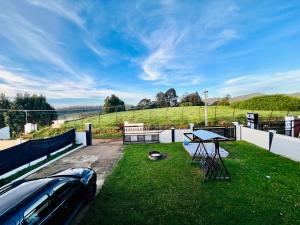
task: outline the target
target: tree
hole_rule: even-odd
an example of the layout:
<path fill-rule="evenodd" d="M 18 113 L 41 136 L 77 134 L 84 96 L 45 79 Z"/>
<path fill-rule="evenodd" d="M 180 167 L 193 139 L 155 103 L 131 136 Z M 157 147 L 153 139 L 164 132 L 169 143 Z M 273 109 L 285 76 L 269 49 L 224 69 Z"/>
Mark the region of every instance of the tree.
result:
<path fill-rule="evenodd" d="M 222 98 L 222 99 L 217 102 L 217 105 L 226 106 L 230 105 L 230 101 L 231 97 L 230 95 L 226 95 L 226 96 Z"/>
<path fill-rule="evenodd" d="M 35 95 L 31 95 L 27 93 L 23 95 L 18 93 L 14 101 L 11 105 L 10 109 L 20 110 L 40 110 L 42 111 L 31 112 L 29 111 L 27 114 L 27 118 L 28 122 L 37 124 L 43 126 L 51 124 L 52 120 L 57 119 L 57 114 L 55 110 L 47 101 L 45 96 L 39 95 L 41 96 Z M 12 111 L 8 113 L 8 117 L 7 122 L 13 132 L 17 133 L 21 133 L 26 122 L 26 113 L 23 111 Z M 43 111 L 44 110 L 53 110 L 55 111 Z"/>
<path fill-rule="evenodd" d="M 118 111 L 125 111 L 125 106 L 124 101 L 123 101 L 116 96 L 117 95 L 112 94 L 109 98 L 109 96 L 106 97 L 104 104 L 104 112 L 108 113 Z"/>
<path fill-rule="evenodd" d="M 137 104 L 138 108 L 139 108 L 146 109 L 144 108 L 148 109 L 146 108 L 151 108 L 151 99 L 149 99 L 143 98 L 143 99 L 139 101 L 138 106 Z"/>
<path fill-rule="evenodd" d="M 167 106 L 166 102 L 166 98 L 164 93 L 162 92 L 158 92 L 156 95 L 156 105 L 159 107 L 163 107 Z"/>
<path fill-rule="evenodd" d="M 5 95 L 6 94 L 1 93 L 0 96 L 0 108 L 3 109 L 9 109 L 11 104 L 11 103 Z M 4 111 L 0 111 L 0 128 L 5 127 L 6 125 L 6 119 L 8 115 L 8 112 Z"/>
<path fill-rule="evenodd" d="M 190 103 L 194 106 L 199 106 L 204 105 L 204 103 L 198 93 L 199 92 L 194 92 L 196 93 L 187 94 L 183 96 L 181 100 L 181 104 L 184 105 L 189 102 Z"/>
<path fill-rule="evenodd" d="M 176 90 L 173 88 L 171 88 L 167 90 L 165 94 L 165 99 L 167 106 L 176 106 L 177 104 L 178 97 L 176 93 Z"/>

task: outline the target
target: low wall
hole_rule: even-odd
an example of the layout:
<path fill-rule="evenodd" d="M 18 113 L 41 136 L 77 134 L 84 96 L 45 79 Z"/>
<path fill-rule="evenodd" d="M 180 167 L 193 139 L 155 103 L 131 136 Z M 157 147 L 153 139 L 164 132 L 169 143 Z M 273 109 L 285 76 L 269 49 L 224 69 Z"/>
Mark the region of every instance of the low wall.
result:
<path fill-rule="evenodd" d="M 3 127 L 5 128 L 1 128 L 0 131 L 0 140 L 9 140 L 10 138 L 10 128 L 8 127 Z"/>
<path fill-rule="evenodd" d="M 271 152 L 277 154 L 295 161 L 300 161 L 300 139 L 279 134 L 274 133 L 271 131 L 268 132 L 249 128 L 236 124 L 237 140 L 244 140 L 248 142 L 256 145 L 270 151 Z"/>
<path fill-rule="evenodd" d="M 87 142 L 86 133 L 85 131 L 83 132 L 76 132 L 76 136 L 75 141 L 76 139 L 76 144 L 83 144 L 81 145 L 87 146 Z"/>
<path fill-rule="evenodd" d="M 278 134 L 274 134 L 272 144 L 271 142 L 271 147 L 270 151 L 276 154 L 286 157 L 295 161 L 299 161 L 300 163 L 300 139 L 282 135 Z"/>
<path fill-rule="evenodd" d="M 241 139 L 254 144 L 265 149 L 269 150 L 269 132 L 253 129 L 245 127 L 241 127 L 240 133 Z"/>

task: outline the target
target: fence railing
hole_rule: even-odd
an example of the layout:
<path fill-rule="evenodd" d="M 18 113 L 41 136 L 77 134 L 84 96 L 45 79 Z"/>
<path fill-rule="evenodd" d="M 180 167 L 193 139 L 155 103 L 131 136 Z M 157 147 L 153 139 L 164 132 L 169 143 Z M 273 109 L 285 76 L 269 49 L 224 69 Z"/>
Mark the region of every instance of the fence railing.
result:
<path fill-rule="evenodd" d="M 258 124 L 258 129 L 261 130 L 265 131 L 274 130 L 279 134 L 290 136 L 292 136 L 292 122 L 290 121 L 260 121 Z"/>
<path fill-rule="evenodd" d="M 4 174 L 17 168 L 29 163 L 42 157 L 47 156 L 56 151 L 66 146 L 75 142 L 75 128 L 65 133 L 54 137 L 43 139 L 34 140 L 30 140 L 26 142 L 9 148 L 4 150 L 0 151 L 0 175 Z"/>
<path fill-rule="evenodd" d="M 87 122 L 91 123 L 96 130 L 95 134 L 100 137 L 107 134 L 113 136 L 122 135 L 122 131 L 115 129 L 122 126 L 125 121 L 132 122 L 139 122 L 143 123 L 147 126 L 152 126 L 158 124 L 161 126 L 173 126 L 176 128 L 180 128 L 186 124 L 193 123 L 197 126 L 203 126 L 205 111 L 203 106 L 185 106 L 158 108 L 146 108 L 148 107 L 133 108 L 127 107 L 125 112 L 123 106 L 117 106 L 106 108 L 100 105 L 99 107 L 90 109 L 83 107 L 82 109 L 72 110 L 56 110 L 59 119 L 66 122 L 61 125 L 62 128 L 74 128 L 83 130 Z M 246 123 L 246 112 L 254 112 L 259 113 L 259 119 L 268 120 L 283 120 L 285 116 L 290 115 L 296 116 L 300 115 L 300 111 L 267 111 L 247 110 L 232 108 L 228 106 L 208 106 L 208 126 L 224 126 L 233 122 Z M 20 120 L 11 127 L 13 137 L 19 137 L 24 130 L 25 118 L 25 113 L 20 122 Z M 41 110 L 33 112 L 28 112 L 28 123 L 37 123 L 32 118 L 33 113 L 36 114 L 41 113 L 41 115 L 45 115 L 53 113 Z M 50 130 L 52 121 L 49 120 L 45 125 L 38 124 L 38 129 L 49 128 Z"/>
<path fill-rule="evenodd" d="M 230 140 L 236 140 L 236 127 L 234 126 L 214 126 L 212 127 L 198 127 L 193 129 L 194 131 L 197 130 L 205 130 L 213 132 L 225 137 L 229 139 Z"/>

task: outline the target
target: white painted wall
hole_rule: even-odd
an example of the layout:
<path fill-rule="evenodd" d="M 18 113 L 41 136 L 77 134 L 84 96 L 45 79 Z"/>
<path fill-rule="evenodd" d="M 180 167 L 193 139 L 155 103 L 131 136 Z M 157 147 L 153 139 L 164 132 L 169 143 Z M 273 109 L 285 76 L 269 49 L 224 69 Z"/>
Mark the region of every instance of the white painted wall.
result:
<path fill-rule="evenodd" d="M 240 134 L 241 140 L 244 140 L 250 143 L 252 143 L 258 146 L 268 150 L 269 148 L 269 132 L 253 129 L 245 127 L 241 127 Z"/>
<path fill-rule="evenodd" d="M 269 150 L 269 143 L 270 133 L 273 132 L 273 139 L 270 151 L 273 153 L 277 154 L 290 159 L 296 161 L 300 162 L 300 138 L 291 137 L 279 134 L 275 134 L 277 133 L 273 131 L 266 132 L 268 131 L 263 131 L 252 129 L 236 124 L 237 136 L 237 140 L 244 140 L 251 143 L 263 148 L 267 150 Z"/>
<path fill-rule="evenodd" d="M 76 144 L 81 144 L 85 146 L 87 146 L 86 133 L 87 132 L 76 132 L 76 139 L 75 137 Z"/>
<path fill-rule="evenodd" d="M 273 139 L 273 141 L 271 147 L 271 152 L 286 157 L 295 161 L 300 161 L 300 139 L 282 135 L 278 134 L 274 134 Z"/>
<path fill-rule="evenodd" d="M 25 134 L 28 134 L 32 132 L 37 131 L 37 124 L 28 123 L 24 125 Z"/>
<path fill-rule="evenodd" d="M 161 131 L 159 134 L 159 142 L 162 143 L 171 143 L 172 141 L 172 135 L 171 130 L 163 130 L 165 131 Z"/>
<path fill-rule="evenodd" d="M 193 131 L 189 129 L 177 129 L 179 130 L 175 130 L 175 142 L 183 142 L 184 140 L 184 133 L 190 133 Z"/>
<path fill-rule="evenodd" d="M 0 139 L 3 140 L 9 140 L 10 138 L 10 128 L 8 127 L 3 127 L 5 128 L 1 128 L 0 131 Z"/>

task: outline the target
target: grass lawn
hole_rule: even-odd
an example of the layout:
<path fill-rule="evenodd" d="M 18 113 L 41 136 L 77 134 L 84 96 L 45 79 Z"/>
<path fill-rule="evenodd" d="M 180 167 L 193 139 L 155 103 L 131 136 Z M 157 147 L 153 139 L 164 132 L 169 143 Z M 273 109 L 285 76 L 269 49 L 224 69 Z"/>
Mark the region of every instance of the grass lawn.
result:
<path fill-rule="evenodd" d="M 130 225 L 157 224 L 219 224 L 300 224 L 300 164 L 268 152 L 245 142 L 232 142 L 222 144 L 230 153 L 230 158 L 224 159 L 233 181 L 211 181 L 203 183 L 203 174 L 200 168 L 190 163 L 191 159 L 180 143 L 164 144 L 131 145 L 126 147 L 122 158 L 112 173 L 105 182 L 103 187 L 92 204 L 87 214 L 81 223 L 85 225 L 92 224 L 112 224 L 117 225 L 126 224 Z M 157 162 L 148 160 L 147 152 L 154 149 L 168 154 L 169 159 Z"/>

